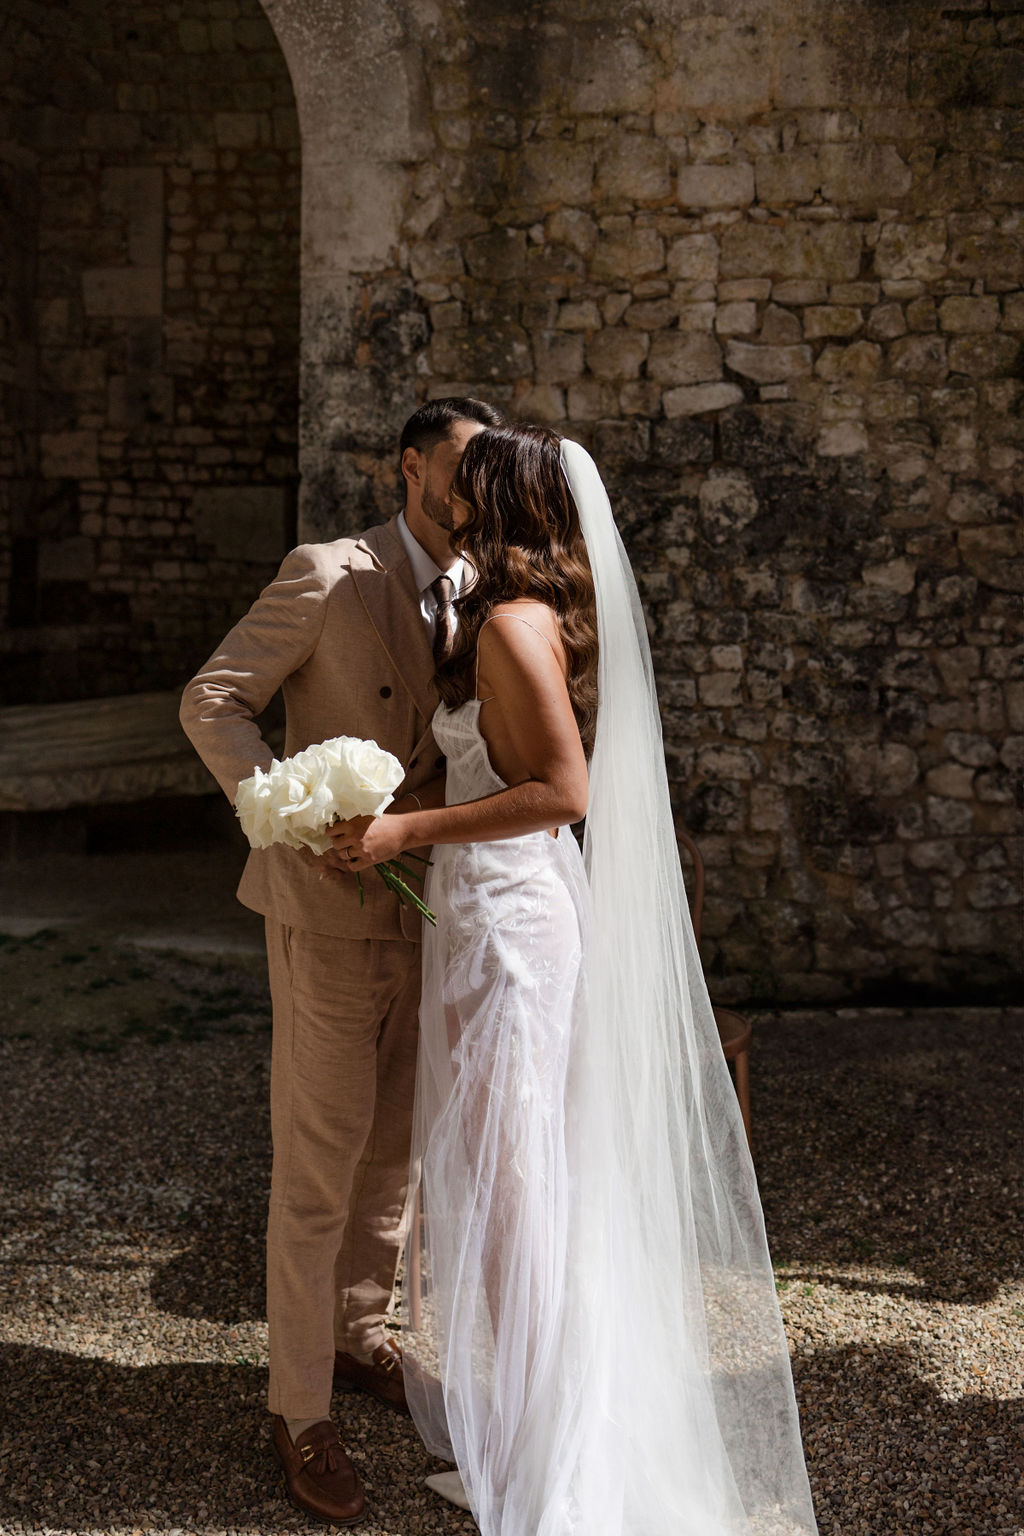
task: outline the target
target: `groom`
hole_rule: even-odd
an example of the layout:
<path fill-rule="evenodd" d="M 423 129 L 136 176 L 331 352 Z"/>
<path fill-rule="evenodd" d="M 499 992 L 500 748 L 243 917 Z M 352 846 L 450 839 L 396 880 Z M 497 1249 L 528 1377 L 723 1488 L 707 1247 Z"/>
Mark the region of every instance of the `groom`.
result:
<path fill-rule="evenodd" d="M 264 914 L 273 1015 L 271 1106 L 273 1162 L 267 1242 L 267 1285 L 273 1437 L 291 1500 L 308 1513 L 336 1523 L 353 1523 L 365 1509 L 362 1488 L 329 1417 L 332 1387 L 364 1390 L 401 1412 L 406 1410 L 400 1349 L 386 1330 L 401 1247 L 414 1084 L 420 980 L 419 919 L 379 881 L 364 877 L 365 904 L 337 852 L 318 856 L 279 845 L 250 854 L 237 895 L 244 905 Z M 339 734 L 370 738 L 399 759 L 407 771 L 395 809 L 443 803 L 443 765 L 429 727 L 437 699 L 433 678 L 440 648 L 452 635 L 451 600 L 459 593 L 464 568 L 449 547 L 451 481 L 470 436 L 503 420 L 495 408 L 472 398 L 428 402 L 407 421 L 400 440 L 405 512 L 356 538 L 299 547 L 287 556 L 277 576 L 184 690 L 181 723 L 203 760 L 233 801 L 238 782 L 273 760 L 254 720 L 281 687 L 286 705 L 286 755 Z"/>

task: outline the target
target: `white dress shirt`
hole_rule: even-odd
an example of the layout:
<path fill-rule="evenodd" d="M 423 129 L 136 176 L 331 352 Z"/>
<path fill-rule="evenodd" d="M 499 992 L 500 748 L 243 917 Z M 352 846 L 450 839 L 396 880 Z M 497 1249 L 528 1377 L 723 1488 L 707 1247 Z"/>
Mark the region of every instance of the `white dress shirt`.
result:
<path fill-rule="evenodd" d="M 407 524 L 403 512 L 398 515 L 397 521 L 398 531 L 409 560 L 415 582 L 419 591 L 421 614 L 432 645 L 436 629 L 437 598 L 430 586 L 440 575 L 446 575 L 452 580 L 455 599 L 461 594 L 466 575 L 467 564 L 463 557 L 458 557 L 446 571 L 440 568 L 414 537 Z M 454 626 L 457 630 L 457 616 L 453 609 Z"/>

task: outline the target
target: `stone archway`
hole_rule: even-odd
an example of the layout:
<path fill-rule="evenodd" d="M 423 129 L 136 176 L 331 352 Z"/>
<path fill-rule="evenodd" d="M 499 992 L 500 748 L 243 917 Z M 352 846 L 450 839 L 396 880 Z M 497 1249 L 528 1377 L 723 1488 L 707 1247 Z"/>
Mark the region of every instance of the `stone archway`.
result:
<path fill-rule="evenodd" d="M 297 436 L 299 149 L 297 119 L 287 67 L 257 0 L 213 8 L 194 0 L 175 7 L 94 0 L 90 5 L 6 6 L 8 112 L 0 168 L 7 192 L 5 237 L 14 255 L 0 292 L 0 360 L 4 368 L 1 510 L 7 514 L 0 558 L 9 598 L 1 641 L 5 703 L 51 702 L 174 686 L 186 677 L 273 570 L 294 535 Z"/>

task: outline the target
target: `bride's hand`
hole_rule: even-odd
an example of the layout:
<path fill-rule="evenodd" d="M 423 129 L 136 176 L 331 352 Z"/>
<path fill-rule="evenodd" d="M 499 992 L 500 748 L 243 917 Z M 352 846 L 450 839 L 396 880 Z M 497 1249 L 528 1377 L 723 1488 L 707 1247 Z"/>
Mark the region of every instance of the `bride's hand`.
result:
<path fill-rule="evenodd" d="M 335 823 L 327 829 L 339 861 L 338 867 L 355 874 L 398 856 L 407 847 L 402 828 L 406 817 L 394 814 L 375 817 L 361 817 Z"/>

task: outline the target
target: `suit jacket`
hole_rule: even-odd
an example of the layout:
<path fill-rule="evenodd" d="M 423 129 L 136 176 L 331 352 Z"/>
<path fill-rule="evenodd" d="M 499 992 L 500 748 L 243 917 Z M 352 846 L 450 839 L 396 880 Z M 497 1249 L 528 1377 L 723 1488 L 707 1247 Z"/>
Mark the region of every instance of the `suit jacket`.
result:
<path fill-rule="evenodd" d="M 437 702 L 432 651 L 419 607 L 419 593 L 394 519 L 355 538 L 301 546 L 287 555 L 278 574 L 184 690 L 180 714 L 183 730 L 232 802 L 239 782 L 274 758 L 254 720 L 281 686 L 286 706 L 285 755 L 340 734 L 371 738 L 402 761 L 407 775 L 395 798 L 432 780 L 444 766 L 429 725 Z M 355 879 L 338 873 L 321 880 L 324 866 L 314 853 L 277 846 L 251 852 L 237 893 L 242 904 L 293 927 L 354 938 L 420 937 L 419 914 L 403 907 L 371 870 L 361 875 L 366 901 L 361 908 Z"/>

